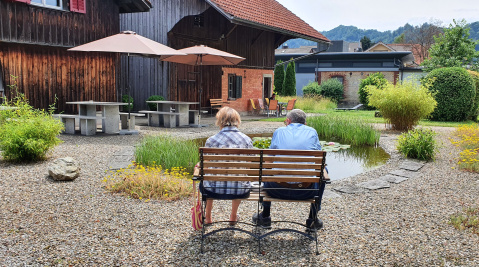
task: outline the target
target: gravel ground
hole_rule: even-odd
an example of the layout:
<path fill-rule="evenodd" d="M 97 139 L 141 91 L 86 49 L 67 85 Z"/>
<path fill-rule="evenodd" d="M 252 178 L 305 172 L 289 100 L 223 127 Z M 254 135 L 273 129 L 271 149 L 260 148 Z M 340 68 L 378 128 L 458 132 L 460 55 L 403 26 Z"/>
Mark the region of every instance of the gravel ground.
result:
<path fill-rule="evenodd" d="M 140 136 L 97 135 L 93 137 L 62 135 L 63 143 L 55 148 L 48 161 L 31 164 L 11 164 L 0 160 L 0 266 L 223 266 L 238 265 L 361 266 L 479 266 L 479 236 L 465 231 L 458 231 L 447 223 L 451 215 L 462 210 L 463 205 L 478 205 L 479 178 L 477 174 L 466 173 L 451 168 L 459 152 L 448 140 L 451 128 L 435 128 L 440 134 L 438 138 L 442 144 L 436 161 L 427 163 L 420 171 L 420 176 L 384 189 L 357 194 L 341 194 L 337 198 L 324 199 L 320 216 L 326 225 L 320 232 L 320 255 L 314 255 L 315 243 L 294 234 L 280 234 L 269 237 L 263 242 L 264 255 L 258 255 L 256 242 L 243 233 L 222 233 L 207 239 L 204 255 L 199 254 L 199 233 L 192 230 L 190 223 L 191 202 L 187 199 L 173 202 L 159 201 L 146 202 L 104 192 L 102 181 L 111 155 L 137 143 L 143 135 L 163 132 L 187 138 L 206 137 L 218 132 L 209 120 L 210 126 L 202 128 L 162 129 L 140 126 Z M 374 179 L 396 169 L 403 159 L 394 148 L 398 133 L 383 131 L 381 146 L 392 156 L 387 164 L 362 174 L 331 183 L 328 189 Z M 73 156 L 81 165 L 81 177 L 72 182 L 55 182 L 47 176 L 47 166 L 55 158 Z M 307 217 L 308 208 L 307 204 L 273 203 L 272 220 L 291 219 L 301 222 Z M 272 132 L 282 123 L 246 121 L 241 128 L 246 133 Z M 215 201 L 214 220 L 227 220 L 231 204 L 226 201 Z M 239 212 L 244 221 L 249 221 L 256 208 L 256 203 L 247 202 L 241 205 Z"/>

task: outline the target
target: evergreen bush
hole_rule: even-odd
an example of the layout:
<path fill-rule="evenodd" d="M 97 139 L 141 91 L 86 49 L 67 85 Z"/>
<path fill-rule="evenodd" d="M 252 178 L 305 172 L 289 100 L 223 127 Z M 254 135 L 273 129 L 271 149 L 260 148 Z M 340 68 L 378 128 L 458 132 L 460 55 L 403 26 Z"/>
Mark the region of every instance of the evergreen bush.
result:
<path fill-rule="evenodd" d="M 316 82 L 310 82 L 302 88 L 303 92 L 303 96 L 308 97 L 318 96 L 321 95 L 321 86 Z"/>
<path fill-rule="evenodd" d="M 146 101 L 160 101 L 165 100 L 163 96 L 157 95 L 153 95 L 149 97 Z M 149 108 L 149 110 L 153 111 L 157 110 L 157 104 L 153 103 L 147 103 L 147 104 Z"/>
<path fill-rule="evenodd" d="M 398 137 L 398 141 L 397 148 L 400 153 L 407 157 L 416 159 L 425 160 L 433 159 L 436 151 L 436 143 L 434 138 L 436 134 L 435 132 L 429 129 L 424 129 L 418 128 L 404 133 Z"/>
<path fill-rule="evenodd" d="M 370 110 L 375 108 L 371 106 L 370 106 L 368 102 L 368 97 L 369 95 L 366 89 L 367 86 L 371 85 L 375 86 L 380 89 L 384 88 L 389 82 L 384 76 L 382 73 L 378 72 L 378 73 L 371 74 L 366 77 L 367 78 L 361 80 L 360 82 L 358 94 L 359 94 L 359 100 L 361 104 L 363 104 L 364 108 Z"/>
<path fill-rule="evenodd" d="M 325 97 L 330 98 L 336 102 L 337 102 L 343 98 L 344 91 L 343 86 L 343 85 L 338 79 L 334 78 L 330 79 L 326 81 L 321 83 L 320 88 L 321 86 L 321 94 Z"/>
<path fill-rule="evenodd" d="M 474 103 L 473 108 L 471 112 L 470 119 L 476 122 L 478 121 L 479 111 L 479 72 L 475 71 L 472 71 L 468 70 L 468 71 L 471 75 L 474 81 L 476 88 L 476 96 L 474 100 Z"/>
<path fill-rule="evenodd" d="M 448 68 L 443 68 L 435 69 L 428 74 L 423 81 L 429 81 L 433 84 L 429 89 L 434 95 L 435 99 L 437 102 L 437 107 L 431 115 L 431 119 L 437 121 L 464 121 L 469 117 L 473 109 L 476 92 L 474 81 L 470 74 L 465 69 L 458 67 L 450 67 Z"/>
<path fill-rule="evenodd" d="M 279 60 L 276 64 L 274 71 L 274 85 L 275 91 L 274 91 L 276 94 L 281 96 L 284 95 L 283 90 L 283 85 L 285 77 L 285 71 L 283 63 L 282 65 L 283 61 L 281 60 Z"/>
<path fill-rule="evenodd" d="M 282 93 L 283 93 L 284 96 L 296 96 L 296 84 L 295 69 L 295 65 L 294 61 L 291 61 L 288 65 L 286 70 Z"/>
<path fill-rule="evenodd" d="M 403 131 L 412 129 L 419 121 L 421 119 L 425 118 L 431 114 L 436 106 L 436 102 L 432 94 L 428 90 L 429 84 L 421 85 L 411 80 L 406 80 L 396 85 L 390 84 L 381 89 L 371 85 L 366 87 L 366 91 L 369 93 L 368 101 L 370 105 L 378 108 L 388 124 L 394 129 Z"/>
<path fill-rule="evenodd" d="M 11 101 L 7 101 L 6 106 L 13 107 L 16 109 L 10 109 L 0 110 L 0 148 L 3 158 L 10 161 L 35 161 L 45 159 L 47 152 L 62 141 L 57 137 L 65 127 L 62 122 L 52 117 L 53 105 L 48 112 L 43 110 L 38 110 L 31 107 L 23 94 L 18 93 Z"/>
<path fill-rule="evenodd" d="M 122 98 L 122 102 L 125 103 L 130 103 L 129 107 L 128 105 L 124 106 L 124 110 L 129 111 L 133 110 L 134 103 L 134 99 L 131 96 L 127 95 L 123 95 Z"/>

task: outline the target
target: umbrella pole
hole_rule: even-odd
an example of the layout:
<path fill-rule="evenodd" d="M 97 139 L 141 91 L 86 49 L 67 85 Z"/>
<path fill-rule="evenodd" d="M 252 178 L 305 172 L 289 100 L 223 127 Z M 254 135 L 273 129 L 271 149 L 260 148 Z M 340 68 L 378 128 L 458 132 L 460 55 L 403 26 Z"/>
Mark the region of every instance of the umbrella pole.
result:
<path fill-rule="evenodd" d="M 126 84 L 127 88 L 128 102 L 128 126 L 130 129 L 130 109 L 131 111 L 130 102 L 130 94 L 129 77 L 129 71 L 130 59 L 130 55 L 128 52 L 127 57 L 127 65 L 126 69 L 127 73 L 127 80 Z"/>
<path fill-rule="evenodd" d="M 203 86 L 202 83 L 202 58 L 204 56 L 200 54 L 200 82 L 199 99 L 199 104 L 198 121 L 198 127 L 201 127 L 201 98 Z"/>

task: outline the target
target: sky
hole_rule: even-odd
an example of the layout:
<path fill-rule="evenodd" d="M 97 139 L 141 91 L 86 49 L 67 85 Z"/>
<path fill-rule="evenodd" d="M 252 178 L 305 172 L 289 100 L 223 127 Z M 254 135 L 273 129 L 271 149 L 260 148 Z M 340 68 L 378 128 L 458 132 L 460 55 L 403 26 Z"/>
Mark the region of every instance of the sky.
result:
<path fill-rule="evenodd" d="M 453 19 L 459 20 L 464 19 L 469 23 L 479 21 L 479 0 L 457 0 L 453 1 L 439 0 L 403 0 L 399 1 L 395 0 L 390 1 L 386 0 L 368 0 L 364 1 L 356 0 L 276 0 L 314 28 L 320 32 L 330 30 L 340 25 L 351 26 L 355 26 L 361 29 L 375 29 L 380 31 L 395 30 L 399 27 L 408 23 L 414 26 L 422 25 L 425 22 L 438 21 L 442 22 L 442 26 L 447 26 L 451 23 Z"/>

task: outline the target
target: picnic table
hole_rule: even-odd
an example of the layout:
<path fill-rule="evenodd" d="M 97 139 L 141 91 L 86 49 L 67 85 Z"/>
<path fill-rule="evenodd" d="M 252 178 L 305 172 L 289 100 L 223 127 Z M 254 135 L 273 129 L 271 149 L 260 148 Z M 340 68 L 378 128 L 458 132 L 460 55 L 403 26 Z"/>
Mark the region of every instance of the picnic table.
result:
<path fill-rule="evenodd" d="M 198 111 L 190 110 L 190 105 L 196 105 L 200 103 L 198 102 L 169 101 L 145 101 L 148 103 L 153 103 L 157 105 L 157 111 L 138 111 L 141 113 L 145 113 L 153 115 L 158 115 L 158 123 L 154 122 L 153 123 L 154 126 L 175 127 L 184 126 L 188 126 L 191 122 L 190 118 L 193 118 L 193 123 L 195 122 L 194 118 L 198 116 Z"/>
<path fill-rule="evenodd" d="M 118 134 L 120 130 L 120 116 L 119 107 L 124 105 L 128 105 L 127 103 L 117 102 L 100 102 L 91 100 L 89 101 L 80 101 L 66 102 L 66 104 L 78 105 L 79 112 L 76 118 L 80 120 L 80 126 L 81 134 L 86 135 L 92 135 L 96 134 L 96 120 L 101 118 L 102 122 L 102 132 L 109 134 Z M 97 118 L 96 110 L 97 112 L 97 107 L 101 107 L 101 116 Z M 60 117 L 63 114 L 59 114 Z"/>

